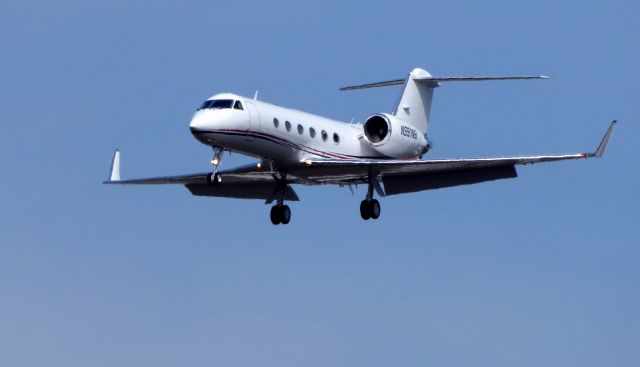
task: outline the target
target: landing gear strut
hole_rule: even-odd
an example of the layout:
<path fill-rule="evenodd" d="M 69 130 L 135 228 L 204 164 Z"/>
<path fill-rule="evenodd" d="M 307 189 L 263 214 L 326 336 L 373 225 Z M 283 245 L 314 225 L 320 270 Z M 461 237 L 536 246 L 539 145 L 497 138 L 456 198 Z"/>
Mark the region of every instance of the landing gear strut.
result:
<path fill-rule="evenodd" d="M 270 214 L 270 218 L 271 222 L 275 225 L 282 224 L 289 224 L 291 217 L 291 211 L 289 206 L 283 204 L 285 194 L 287 189 L 286 172 L 280 172 L 280 177 L 278 177 L 274 174 L 273 176 L 277 184 L 275 189 L 272 195 L 267 201 L 269 204 L 273 198 L 276 198 L 276 204 L 271 209 Z"/>
<path fill-rule="evenodd" d="M 219 147 L 213 147 L 213 157 L 211 161 L 213 168 L 213 172 L 207 175 L 207 184 L 212 185 L 218 185 L 222 183 L 222 176 L 217 172 L 218 168 L 221 163 L 222 158 L 224 150 Z"/>
<path fill-rule="evenodd" d="M 380 204 L 377 200 L 373 198 L 374 184 L 375 178 L 372 178 L 370 174 L 367 194 L 365 200 L 362 201 L 360 205 L 360 212 L 362 219 L 366 220 L 371 219 L 378 219 L 381 213 L 381 209 Z"/>

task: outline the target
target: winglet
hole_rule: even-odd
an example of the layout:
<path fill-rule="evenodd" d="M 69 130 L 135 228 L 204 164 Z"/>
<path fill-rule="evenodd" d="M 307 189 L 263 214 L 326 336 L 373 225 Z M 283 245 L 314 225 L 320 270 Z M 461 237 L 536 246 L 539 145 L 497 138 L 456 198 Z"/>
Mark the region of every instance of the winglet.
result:
<path fill-rule="evenodd" d="M 120 181 L 120 153 L 119 149 L 116 149 L 114 153 L 113 160 L 112 160 L 110 176 L 109 181 L 111 182 L 116 181 Z"/>
<path fill-rule="evenodd" d="M 608 144 L 613 131 L 618 121 L 614 120 L 613 120 L 607 131 L 601 141 L 595 152 L 590 155 L 594 157 L 599 157 L 603 156 Z"/>

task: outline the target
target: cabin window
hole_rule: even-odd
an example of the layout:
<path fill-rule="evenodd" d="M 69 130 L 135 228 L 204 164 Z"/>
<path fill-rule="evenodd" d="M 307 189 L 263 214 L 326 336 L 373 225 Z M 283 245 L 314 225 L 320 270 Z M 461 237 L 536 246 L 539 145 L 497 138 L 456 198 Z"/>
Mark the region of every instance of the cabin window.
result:
<path fill-rule="evenodd" d="M 328 138 L 328 135 L 326 131 L 324 130 L 322 130 L 321 133 L 321 137 L 324 142 L 326 142 Z"/>
<path fill-rule="evenodd" d="M 309 134 L 311 138 L 315 138 L 316 134 L 316 132 L 314 128 L 312 127 L 310 128 L 309 129 Z"/>
<path fill-rule="evenodd" d="M 273 124 L 275 128 L 278 128 L 279 126 L 279 120 L 277 118 L 273 118 Z"/>
<path fill-rule="evenodd" d="M 304 127 L 300 124 L 297 125 L 297 130 L 300 135 L 302 135 L 304 131 Z"/>
<path fill-rule="evenodd" d="M 335 133 L 333 135 L 333 141 L 336 145 L 339 144 L 340 140 L 339 134 Z"/>
<path fill-rule="evenodd" d="M 238 99 L 235 103 L 233 108 L 239 110 L 243 110 L 243 107 L 240 101 Z"/>
<path fill-rule="evenodd" d="M 289 132 L 291 130 L 291 126 L 292 126 L 290 122 L 289 121 L 285 121 L 285 127 L 287 132 Z"/>

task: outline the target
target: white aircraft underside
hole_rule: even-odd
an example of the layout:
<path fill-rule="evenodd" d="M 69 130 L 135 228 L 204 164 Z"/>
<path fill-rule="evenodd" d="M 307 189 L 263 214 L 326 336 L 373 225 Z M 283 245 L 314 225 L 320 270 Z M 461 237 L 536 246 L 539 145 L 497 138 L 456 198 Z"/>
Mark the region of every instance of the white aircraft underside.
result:
<path fill-rule="evenodd" d="M 414 69 L 406 78 L 343 88 L 349 90 L 398 85 L 405 86 L 393 112 L 372 115 L 361 124 L 346 123 L 299 111 L 228 93 L 218 94 L 207 99 L 194 115 L 190 123 L 190 130 L 196 139 L 214 149 L 212 172 L 185 175 L 122 180 L 120 176 L 120 151 L 115 152 L 108 184 L 183 184 L 193 195 L 264 200 L 268 204 L 276 202 L 271 211 L 271 221 L 275 224 L 286 224 L 290 221 L 291 211 L 284 201 L 299 201 L 298 196 L 290 185 L 297 184 L 315 185 L 322 184 L 350 185 L 367 184 L 367 195 L 360 205 L 362 219 L 377 219 L 380 214 L 380 204 L 374 197 L 374 192 L 381 196 L 392 195 L 517 177 L 515 165 L 597 157 L 603 155 L 615 125 L 613 121 L 596 150 L 591 153 L 484 158 L 422 160 L 430 148 L 427 136 L 432 95 L 435 88 L 446 82 L 529 79 L 547 79 L 543 76 L 490 77 L 434 77 L 422 69 Z M 232 151 L 259 158 L 256 164 L 225 170 L 218 170 L 224 150 Z"/>

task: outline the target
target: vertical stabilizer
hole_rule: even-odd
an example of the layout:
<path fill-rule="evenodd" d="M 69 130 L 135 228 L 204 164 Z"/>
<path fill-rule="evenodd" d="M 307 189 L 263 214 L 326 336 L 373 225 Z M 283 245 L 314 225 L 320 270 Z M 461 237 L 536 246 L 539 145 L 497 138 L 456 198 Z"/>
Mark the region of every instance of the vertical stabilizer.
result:
<path fill-rule="evenodd" d="M 418 81 L 431 78 L 431 74 L 420 68 L 416 68 L 408 75 L 404 83 L 404 87 L 393 113 L 398 118 L 409 123 L 423 133 L 427 132 L 434 87 L 436 87 L 437 83 L 423 83 Z"/>
<path fill-rule="evenodd" d="M 463 76 L 445 77 L 433 76 L 422 68 L 416 68 L 404 79 L 397 79 L 351 86 L 340 88 L 341 91 L 347 91 L 372 88 L 400 85 L 404 86 L 393 113 L 396 117 L 410 124 L 422 133 L 426 133 L 429 125 L 430 112 L 434 88 L 439 87 L 441 83 L 460 82 L 494 81 L 499 80 L 517 80 L 550 79 L 546 76 L 531 76 L 527 75 L 513 76 Z"/>

